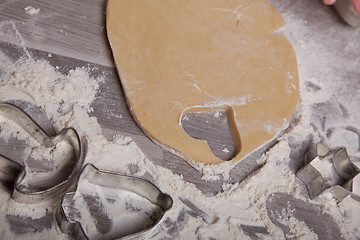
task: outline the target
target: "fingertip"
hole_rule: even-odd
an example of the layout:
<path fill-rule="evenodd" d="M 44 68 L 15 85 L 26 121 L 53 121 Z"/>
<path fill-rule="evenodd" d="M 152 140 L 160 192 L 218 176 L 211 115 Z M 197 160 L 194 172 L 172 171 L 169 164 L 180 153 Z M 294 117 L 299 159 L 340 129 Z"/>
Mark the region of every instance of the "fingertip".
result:
<path fill-rule="evenodd" d="M 337 1 L 335 0 L 323 0 L 323 3 L 327 5 L 332 5 Z"/>
<path fill-rule="evenodd" d="M 360 13 L 360 0 L 351 0 L 353 7 L 356 12 Z"/>

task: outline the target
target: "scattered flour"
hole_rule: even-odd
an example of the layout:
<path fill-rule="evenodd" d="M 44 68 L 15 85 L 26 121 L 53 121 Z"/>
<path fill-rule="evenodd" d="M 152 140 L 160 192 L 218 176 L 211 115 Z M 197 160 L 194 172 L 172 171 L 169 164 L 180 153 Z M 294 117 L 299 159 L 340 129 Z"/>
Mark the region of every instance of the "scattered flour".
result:
<path fill-rule="evenodd" d="M 31 15 L 29 16 L 33 16 L 39 14 L 40 10 L 39 8 L 35 8 L 31 6 L 28 6 L 24 8 L 26 14 Z"/>
<path fill-rule="evenodd" d="M 289 192 L 289 185 L 292 193 L 296 192 L 296 186 L 293 182 L 294 177 L 287 168 L 285 156 L 289 156 L 289 148 L 286 141 L 276 146 L 267 157 L 272 156 L 258 174 L 240 184 L 224 186 L 224 192 L 220 193 L 215 196 L 205 196 L 192 184 L 183 181 L 181 176 L 174 175 L 171 171 L 155 165 L 148 159 L 130 138 L 118 136 L 111 141 L 107 141 L 101 133 L 101 128 L 94 117 L 89 117 L 90 105 L 95 96 L 98 86 L 96 79 L 90 78 L 85 69 L 79 69 L 71 70 L 68 75 L 62 75 L 46 62 L 41 60 L 25 59 L 10 68 L 5 75 L 2 85 L 10 85 L 29 93 L 33 96 L 35 100 L 45 111 L 53 122 L 58 131 L 67 126 L 74 127 L 87 142 L 87 152 L 85 162 L 94 164 L 101 169 L 106 169 L 130 174 L 128 164 L 136 164 L 140 170 L 133 175 L 140 176 L 149 173 L 155 181 L 156 185 L 163 191 L 171 195 L 174 201 L 174 206 L 165 216 L 160 224 L 153 232 L 153 238 L 163 239 L 167 236 L 178 239 L 182 239 L 192 233 L 192 229 L 196 229 L 195 233 L 199 239 L 219 238 L 238 239 L 247 235 L 238 227 L 249 222 L 265 225 L 271 232 L 271 236 L 277 238 L 283 238 L 282 230 L 272 224 L 267 215 L 264 204 L 268 195 L 275 190 Z M 180 198 L 185 198 L 196 206 L 202 214 L 199 218 L 194 218 L 188 213 L 197 209 L 188 210 Z M 2 212 L 10 212 L 4 209 L 17 208 L 17 203 L 11 200 L 7 194 L 1 194 L 8 197 L 1 206 Z M 271 189 L 268 185 L 268 179 L 275 175 L 280 176 L 271 182 Z M 208 221 L 209 216 L 216 216 L 217 221 Z M 8 221 L 1 219 L 2 226 L 8 226 Z M 276 163 L 282 163 L 281 175 Z M 8 231 L 4 233 L 6 237 L 11 237 L 12 232 Z M 79 97 L 78 89 L 82 89 L 83 94 Z M 301 227 L 296 234 L 301 234 Z M 33 216 L 31 212 L 25 216 Z M 21 214 L 26 214 L 25 210 Z"/>
<path fill-rule="evenodd" d="M 226 148 L 222 148 L 224 149 L 222 151 L 226 154 L 230 153 L 228 152 L 230 151 Z"/>
<path fill-rule="evenodd" d="M 164 192 L 169 194 L 174 201 L 173 206 L 166 214 L 156 228 L 148 232 L 148 238 L 155 239 L 282 239 L 318 239 L 318 237 L 305 222 L 297 219 L 289 211 L 287 219 L 279 217 L 279 221 L 290 228 L 290 232 L 286 236 L 281 228 L 272 222 L 266 208 L 266 202 L 270 195 L 277 192 L 285 193 L 313 204 L 321 205 L 324 212 L 329 213 L 339 226 L 342 236 L 346 239 L 355 239 L 360 237 L 360 231 L 357 225 L 359 216 L 360 207 L 358 202 L 348 197 L 338 204 L 331 196 L 324 194 L 313 200 L 304 197 L 303 187 L 296 178 L 293 171 L 288 168 L 292 153 L 292 138 L 302 139 L 310 133 L 315 141 L 326 140 L 330 146 L 336 144 L 330 139 L 324 139 L 326 129 L 322 129 L 315 124 L 311 124 L 314 118 L 314 105 L 333 101 L 336 83 L 332 81 L 328 84 L 317 78 L 323 72 L 315 71 L 313 65 L 322 70 L 335 55 L 326 49 L 315 50 L 319 45 L 316 39 L 299 40 L 298 32 L 311 37 L 313 33 L 307 27 L 307 23 L 290 14 L 283 14 L 288 24 L 285 33 L 291 40 L 298 55 L 300 76 L 300 86 L 301 100 L 299 108 L 301 118 L 280 138 L 278 143 L 259 159 L 264 166 L 240 183 L 223 183 L 221 192 L 213 196 L 205 196 L 194 184 L 184 181 L 182 176 L 173 174 L 170 170 L 152 163 L 131 138 L 117 135 L 110 141 L 103 136 L 101 127 L 95 117 L 90 117 L 91 107 L 104 77 L 94 78 L 89 75 L 90 69 L 85 67 L 73 69 L 66 74 L 59 73 L 57 66 L 51 66 L 46 60 L 34 60 L 28 53 L 15 64 L 9 63 L 8 59 L 0 55 L 1 80 L 0 87 L 13 87 L 33 97 L 34 100 L 46 113 L 57 132 L 66 127 L 74 127 L 86 144 L 86 154 L 85 163 L 92 163 L 100 169 L 114 171 L 141 177 L 149 175 L 157 186 Z M 12 239 L 21 236 L 14 232 L 8 215 L 31 219 L 30 224 L 39 219 L 46 219 L 47 213 L 52 212 L 58 205 L 59 201 L 49 201 L 33 204 L 18 203 L 11 199 L 9 192 L 0 188 L 1 213 L 0 222 L 2 236 L 6 239 Z M 44 154 L 29 137 L 21 133 L 17 127 L 1 121 L 1 138 L 8 139 L 14 137 L 25 140 L 29 146 L 23 153 L 39 156 Z M 206 166 L 199 164 L 193 166 L 201 172 L 206 180 L 230 179 L 230 170 L 234 167 L 233 163 L 225 162 L 215 166 Z M 360 116 L 351 116 L 340 122 L 339 118 L 327 123 L 327 129 L 336 129 L 332 139 L 339 141 L 339 136 L 354 136 L 343 129 L 349 125 L 359 127 L 354 121 Z M 26 239 L 67 239 L 66 235 L 62 234 L 54 223 L 40 232 L 26 232 Z M 244 226 L 251 226 L 266 230 L 251 237 Z M 351 146 L 353 156 L 358 156 L 359 152 L 352 142 L 342 140 L 341 144 Z M 357 105 L 355 101 L 343 99 L 342 103 L 349 103 L 348 110 Z M 136 166 L 137 171 L 131 171 L 131 166 Z M 326 77 L 331 78 L 333 73 L 327 73 Z M 244 105 L 247 99 L 243 99 Z M 340 106 L 335 111 L 340 110 Z"/>

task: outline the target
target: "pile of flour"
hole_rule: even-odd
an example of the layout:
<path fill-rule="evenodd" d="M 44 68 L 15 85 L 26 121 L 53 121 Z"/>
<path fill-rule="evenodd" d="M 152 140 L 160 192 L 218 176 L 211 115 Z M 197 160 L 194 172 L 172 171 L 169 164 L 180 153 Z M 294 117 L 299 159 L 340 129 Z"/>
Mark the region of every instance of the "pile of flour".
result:
<path fill-rule="evenodd" d="M 241 230 L 240 225 L 246 225 L 266 227 L 271 237 L 280 238 L 284 235 L 282 230 L 271 223 L 267 215 L 264 203 L 269 194 L 274 191 L 281 191 L 293 194 L 299 194 L 298 187 L 294 181 L 294 177 L 287 168 L 286 156 L 289 156 L 290 149 L 285 138 L 260 160 L 267 163 L 257 174 L 240 183 L 223 185 L 223 192 L 213 196 L 205 196 L 195 186 L 183 180 L 181 176 L 173 174 L 170 170 L 153 164 L 144 154 L 131 138 L 122 136 L 114 136 L 113 140 L 109 141 L 103 136 L 101 128 L 95 117 L 90 117 L 91 109 L 90 104 L 94 100 L 100 84 L 104 81 L 104 76 L 95 79 L 90 76 L 91 69 L 86 67 L 73 69 L 66 74 L 62 74 L 45 60 L 35 60 L 31 57 L 26 56 L 14 64 L 10 64 L 3 70 L 1 87 L 12 87 L 32 97 L 34 101 L 44 110 L 57 132 L 66 127 L 72 127 L 76 129 L 86 144 L 87 153 L 84 163 L 92 163 L 100 169 L 114 171 L 140 177 L 149 174 L 161 191 L 168 193 L 174 201 L 172 209 L 164 216 L 163 220 L 154 230 L 148 233 L 154 238 L 163 239 L 167 237 L 182 239 L 195 233 L 199 239 L 207 239 L 211 237 L 217 239 L 251 239 L 248 235 Z M 1 211 L 7 214 L 25 216 L 35 218 L 40 218 L 46 215 L 44 208 L 36 205 L 45 206 L 49 202 L 27 205 L 18 203 L 12 200 L 8 192 L 1 191 Z M 34 140 L 14 124 L 5 124 L 6 119 L 1 119 L 3 128 L 0 136 L 7 139 L 14 137 L 25 140 L 29 147 L 23 154 L 33 153 L 40 156 L 49 149 L 41 149 Z M 9 221 L 3 216 L 0 220 L 4 234 L 9 239 L 15 234 L 10 230 Z M 32 238 L 47 237 L 55 235 L 59 238 L 65 236 L 55 230 L 53 225 L 46 233 L 34 234 Z M 298 235 L 314 234 L 303 224 L 294 230 Z M 224 170 L 229 167 L 227 162 L 224 167 L 220 164 L 215 168 Z M 197 208 L 191 209 L 188 204 L 184 204 L 185 200 Z M 201 217 L 194 217 L 190 213 L 195 211 Z M 135 173 L 129 169 L 137 166 Z M 275 174 L 277 178 L 269 182 Z"/>

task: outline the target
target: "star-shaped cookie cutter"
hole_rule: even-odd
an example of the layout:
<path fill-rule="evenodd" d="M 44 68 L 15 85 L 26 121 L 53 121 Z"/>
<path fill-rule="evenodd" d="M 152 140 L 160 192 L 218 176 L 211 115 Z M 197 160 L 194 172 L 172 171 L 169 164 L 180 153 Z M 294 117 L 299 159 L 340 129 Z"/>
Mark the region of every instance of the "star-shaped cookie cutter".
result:
<path fill-rule="evenodd" d="M 6 177 L 4 180 L 8 182 L 14 182 L 14 187 L 12 195 L 15 200 L 21 202 L 35 202 L 45 200 L 64 192 L 67 187 L 71 184 L 80 170 L 83 162 L 82 149 L 81 142 L 78 133 L 72 128 L 65 128 L 56 135 L 54 136 L 50 136 L 26 113 L 16 106 L 12 104 L 4 102 L 0 102 L 0 115 L 15 122 L 17 124 L 22 128 L 41 145 L 46 148 L 54 147 L 59 143 L 65 141 L 71 145 L 73 152 L 73 158 L 66 160 L 57 170 L 65 175 L 64 180 L 44 189 L 34 188 L 21 183 L 25 178 L 27 173 L 25 167 L 21 164 L 2 155 L 0 155 L 0 171 L 4 173 Z"/>
<path fill-rule="evenodd" d="M 359 168 L 350 160 L 345 147 L 330 149 L 322 143 L 318 143 L 316 147 L 317 156 L 305 165 L 304 167 L 297 171 L 296 176 L 306 185 L 310 198 L 314 198 L 326 190 L 330 192 L 338 201 L 342 201 L 346 196 L 355 194 L 360 196 L 359 182 L 360 180 Z"/>

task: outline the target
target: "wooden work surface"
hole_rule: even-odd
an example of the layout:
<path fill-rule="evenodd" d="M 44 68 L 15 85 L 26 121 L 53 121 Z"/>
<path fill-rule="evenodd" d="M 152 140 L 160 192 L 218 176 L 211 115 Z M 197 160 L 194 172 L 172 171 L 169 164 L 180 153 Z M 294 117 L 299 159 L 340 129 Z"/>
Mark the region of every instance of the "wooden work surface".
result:
<path fill-rule="evenodd" d="M 75 67 L 89 65 L 98 67 L 98 74 L 106 73 L 106 81 L 101 84 L 96 100 L 92 105 L 94 111 L 92 115 L 96 117 L 103 130 L 103 134 L 110 139 L 115 134 L 131 136 L 141 149 L 155 164 L 164 166 L 177 174 L 182 174 L 185 180 L 194 184 L 205 194 L 213 194 L 221 191 L 222 180 L 212 182 L 202 180 L 199 172 L 187 164 L 184 160 L 168 151 L 164 150 L 149 140 L 137 125 L 129 113 L 115 68 L 106 36 L 105 23 L 105 12 L 106 0 L 82 0 L 78 1 L 70 0 L 0 0 L 0 24 L 15 24 L 16 28 L 34 57 L 47 59 L 51 65 L 60 67 L 60 71 L 66 71 Z M 285 0 L 271 0 L 270 2 L 285 16 L 290 15 L 304 22 L 304 26 L 318 39 L 324 39 L 319 44 L 319 48 L 329 51 L 338 52 L 338 57 L 332 60 L 337 63 L 337 74 L 333 76 L 345 84 L 350 79 L 360 79 L 360 67 L 359 63 L 360 47 L 360 31 L 349 27 L 340 20 L 333 8 L 323 6 L 320 0 L 289 1 Z M 330 216 L 322 214 L 318 207 L 314 206 L 280 193 L 274 193 L 270 198 L 268 208 L 273 209 L 278 209 L 291 202 L 293 207 L 297 209 L 297 216 L 319 235 L 319 239 L 340 239 L 338 228 Z M 228 134 L 220 134 L 228 131 L 228 127 L 215 122 L 204 127 L 204 123 L 212 116 L 193 116 L 193 121 L 189 121 L 184 127 L 189 134 L 195 137 L 209 131 L 215 126 L 221 130 L 208 135 L 208 141 L 213 143 L 213 151 L 225 158 L 222 154 L 221 147 L 225 146 L 233 152 L 234 147 Z M 231 171 L 232 178 L 228 182 L 239 182 L 261 166 L 255 161 L 265 150 L 277 142 L 273 141 L 235 166 Z M 302 157 L 308 145 L 313 143 L 309 141 L 294 147 L 290 168 L 295 171 L 302 163 Z M 0 49 L 15 60 L 19 55 L 11 39 L 1 38 L 0 43 Z M 27 5 L 42 9 L 39 14 L 32 16 L 25 14 L 24 9 Z M 253 239 L 258 239 L 252 232 L 262 232 L 266 234 L 267 230 L 254 227 L 246 230 Z M 20 219 L 12 219 L 14 226 L 19 228 L 19 238 L 24 238 Z M 273 222 L 281 227 L 285 233 L 290 230 L 275 220 Z M 313 37 L 304 35 L 299 41 L 304 41 Z M 327 112 L 320 109 L 319 114 L 326 116 Z M 319 127 L 314 121 L 314 128 Z M 48 52 L 53 55 L 48 58 Z M 314 87 L 309 82 L 309 88 Z M 45 223 L 36 223 L 40 226 Z"/>

